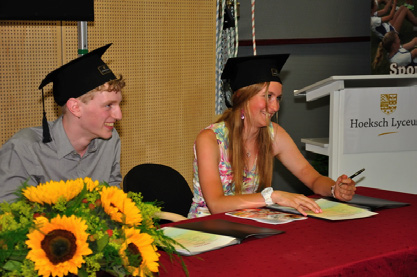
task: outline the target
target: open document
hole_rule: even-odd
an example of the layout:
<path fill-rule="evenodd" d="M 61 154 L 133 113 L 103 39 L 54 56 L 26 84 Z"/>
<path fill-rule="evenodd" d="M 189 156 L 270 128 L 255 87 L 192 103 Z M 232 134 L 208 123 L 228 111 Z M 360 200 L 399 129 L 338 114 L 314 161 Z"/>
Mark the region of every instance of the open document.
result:
<path fill-rule="evenodd" d="M 173 227 L 163 227 L 164 234 L 170 237 L 179 243 L 181 245 L 175 245 L 177 253 L 184 255 L 194 255 L 213 250 L 240 243 L 245 239 L 251 237 L 257 237 L 257 238 L 284 233 L 284 231 L 245 224 L 219 219 L 205 219 L 201 221 L 184 222 Z"/>
<path fill-rule="evenodd" d="M 236 238 L 228 236 L 214 234 L 198 231 L 180 228 L 170 227 L 163 227 L 162 229 L 165 235 L 173 239 L 180 244 L 178 245 L 174 245 L 176 252 L 180 254 L 189 256 L 194 255 L 213 250 L 222 248 L 231 245 L 237 244 L 240 242 Z M 181 245 L 185 247 L 184 248 L 180 246 Z"/>
<path fill-rule="evenodd" d="M 228 215 L 234 217 L 248 219 L 264 223 L 271 224 L 282 224 L 298 220 L 308 219 L 305 216 L 288 213 L 280 212 L 265 208 L 249 208 L 247 209 L 243 209 L 225 213 Z"/>
<path fill-rule="evenodd" d="M 343 203 L 331 201 L 330 201 L 323 198 L 315 200 L 322 210 L 322 213 L 315 213 L 311 211 L 306 211 L 308 216 L 330 220 L 343 220 L 363 218 L 369 217 L 377 214 L 377 213 L 361 208 L 353 206 Z M 270 208 L 285 212 L 300 214 L 295 208 L 285 207 L 275 204 L 267 206 Z"/>

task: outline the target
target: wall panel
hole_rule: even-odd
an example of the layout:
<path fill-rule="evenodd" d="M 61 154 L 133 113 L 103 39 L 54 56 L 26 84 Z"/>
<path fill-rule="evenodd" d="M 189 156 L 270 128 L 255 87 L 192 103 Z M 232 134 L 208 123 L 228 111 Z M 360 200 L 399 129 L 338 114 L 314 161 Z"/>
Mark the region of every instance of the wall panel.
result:
<path fill-rule="evenodd" d="M 88 22 L 88 46 L 90 51 L 110 42 L 114 45 L 102 56 L 116 74 L 122 74 L 128 83 L 124 90 L 122 107 L 124 119 L 116 125 L 122 140 L 122 157 L 121 166 L 123 176 L 133 166 L 140 163 L 151 162 L 166 164 L 180 171 L 191 185 L 192 175 L 193 142 L 198 132 L 214 119 L 215 53 L 215 32 L 216 4 L 214 0 L 209 1 L 131 0 L 103 1 L 95 1 L 95 22 Z M 42 117 L 41 92 L 37 88 L 48 72 L 77 57 L 78 33 L 76 22 L 0 21 L 1 42 L 0 47 L 0 80 L 2 95 L 0 102 L 0 141 L 1 145 L 20 128 L 40 125 Z M 53 120 L 59 116 L 59 111 L 52 97 L 48 97 L 46 103 L 48 120 Z M 51 96 L 52 85 L 47 85 L 44 90 Z"/>

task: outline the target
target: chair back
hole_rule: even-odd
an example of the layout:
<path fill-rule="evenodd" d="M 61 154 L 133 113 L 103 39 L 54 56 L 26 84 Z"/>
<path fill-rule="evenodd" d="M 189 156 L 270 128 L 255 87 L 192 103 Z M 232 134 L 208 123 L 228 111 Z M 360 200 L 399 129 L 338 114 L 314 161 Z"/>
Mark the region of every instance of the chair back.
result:
<path fill-rule="evenodd" d="M 134 166 L 125 176 L 123 180 L 123 190 L 126 192 L 139 192 L 142 194 L 144 202 L 151 202 L 156 201 L 161 202 L 162 211 L 179 214 L 187 217 L 192 201 L 193 194 L 184 177 L 176 170 L 166 165 L 149 163 Z"/>

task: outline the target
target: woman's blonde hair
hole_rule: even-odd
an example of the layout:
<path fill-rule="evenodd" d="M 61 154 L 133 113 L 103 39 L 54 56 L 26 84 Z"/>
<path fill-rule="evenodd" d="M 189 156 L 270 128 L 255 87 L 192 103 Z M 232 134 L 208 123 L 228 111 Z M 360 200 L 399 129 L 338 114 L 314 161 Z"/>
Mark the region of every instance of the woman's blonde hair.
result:
<path fill-rule="evenodd" d="M 229 131 L 229 147 L 228 152 L 233 174 L 233 181 L 235 185 L 235 194 L 241 194 L 246 153 L 245 153 L 243 137 L 244 120 L 249 120 L 251 123 L 251 115 L 248 106 L 249 100 L 262 90 L 265 88 L 267 92 L 269 88 L 269 82 L 264 83 L 254 84 L 240 89 L 235 92 L 232 97 L 233 106 L 224 112 L 217 122 L 224 122 Z M 273 162 L 272 141 L 269 126 L 261 128 L 256 139 L 256 144 L 258 151 L 256 162 L 256 172 L 259 177 L 259 184 L 257 192 L 259 192 L 272 183 Z M 268 104 L 267 98 L 269 93 L 265 94 L 266 104 Z M 242 112 L 246 118 L 242 120 Z"/>
<path fill-rule="evenodd" d="M 387 54 L 391 51 L 392 46 L 396 39 L 396 32 L 394 31 L 390 31 L 385 34 L 382 40 L 378 45 L 378 47 L 372 65 L 374 69 L 380 64 L 383 59 L 385 51 Z"/>

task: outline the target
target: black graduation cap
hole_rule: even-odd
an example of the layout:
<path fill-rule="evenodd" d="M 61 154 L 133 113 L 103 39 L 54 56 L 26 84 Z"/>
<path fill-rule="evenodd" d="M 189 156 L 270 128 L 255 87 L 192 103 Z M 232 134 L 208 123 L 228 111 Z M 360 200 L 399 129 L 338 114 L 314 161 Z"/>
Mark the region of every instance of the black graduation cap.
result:
<path fill-rule="evenodd" d="M 116 77 L 108 66 L 101 58 L 104 53 L 111 45 L 110 43 L 73 60 L 57 69 L 51 72 L 44 78 L 39 87 L 42 91 L 42 99 L 44 96 L 43 87 L 51 82 L 53 83 L 53 94 L 55 101 L 59 106 L 63 106 L 71 98 L 76 98 L 105 83 L 116 78 Z M 46 118 L 45 108 L 43 106 L 43 127 L 44 143 L 51 141 Z"/>
<path fill-rule="evenodd" d="M 282 83 L 279 74 L 282 68 L 289 56 L 289 54 L 274 54 L 272 55 L 261 55 L 245 57 L 236 57 L 228 59 L 224 68 L 221 78 L 229 82 L 233 92 L 243 87 L 258 83 L 274 81 Z"/>
<path fill-rule="evenodd" d="M 78 58 L 73 60 L 57 69 L 49 73 L 41 83 L 38 89 L 42 89 L 46 85 L 53 81 L 53 93 L 55 101 L 59 106 L 63 106 L 69 98 L 76 98 L 101 85 L 111 80 L 116 79 L 116 77 L 107 65 L 101 58 L 104 53 L 112 44 L 108 44 L 96 49 Z"/>

